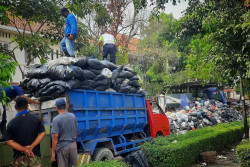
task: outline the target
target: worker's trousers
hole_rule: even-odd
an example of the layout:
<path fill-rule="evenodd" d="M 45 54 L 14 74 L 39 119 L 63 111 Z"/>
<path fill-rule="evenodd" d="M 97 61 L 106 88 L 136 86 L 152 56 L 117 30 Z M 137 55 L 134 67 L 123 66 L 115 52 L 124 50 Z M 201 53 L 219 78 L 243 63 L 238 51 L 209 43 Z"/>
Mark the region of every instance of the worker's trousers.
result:
<path fill-rule="evenodd" d="M 103 60 L 107 60 L 107 57 L 109 53 L 110 55 L 110 62 L 114 63 L 115 65 L 116 63 L 116 45 L 112 44 L 105 44 L 103 47 L 103 52 L 102 57 L 103 55 Z"/>

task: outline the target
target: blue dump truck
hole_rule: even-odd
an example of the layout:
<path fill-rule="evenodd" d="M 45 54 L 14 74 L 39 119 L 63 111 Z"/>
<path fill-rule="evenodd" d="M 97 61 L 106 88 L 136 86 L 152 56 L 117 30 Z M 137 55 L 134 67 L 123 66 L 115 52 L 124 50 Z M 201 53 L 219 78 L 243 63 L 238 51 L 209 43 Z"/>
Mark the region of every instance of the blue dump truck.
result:
<path fill-rule="evenodd" d="M 170 132 L 168 119 L 156 103 L 146 100 L 145 97 L 139 94 L 127 94 L 112 92 L 105 92 L 85 90 L 72 90 L 66 93 L 66 98 L 69 108 L 69 112 L 73 112 L 77 119 L 78 125 L 78 136 L 77 140 L 78 144 L 79 156 L 78 154 L 79 163 L 88 163 L 90 159 L 96 161 L 111 159 L 118 155 L 122 155 L 123 156 L 137 149 L 141 143 L 146 141 L 150 138 L 159 135 L 167 136 Z M 51 121 L 56 114 L 53 101 L 46 102 L 43 102 L 42 107 L 43 109 L 41 113 L 45 124 L 50 124 Z"/>

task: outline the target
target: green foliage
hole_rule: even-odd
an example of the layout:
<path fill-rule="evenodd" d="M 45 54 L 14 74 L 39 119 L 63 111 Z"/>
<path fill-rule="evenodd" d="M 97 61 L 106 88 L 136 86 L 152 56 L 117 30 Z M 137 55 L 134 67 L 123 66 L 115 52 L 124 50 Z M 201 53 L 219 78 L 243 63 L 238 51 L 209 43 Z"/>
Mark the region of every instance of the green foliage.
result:
<path fill-rule="evenodd" d="M 13 42 L 15 42 L 17 43 L 19 48 L 22 52 L 24 50 L 28 53 L 27 56 L 28 60 L 27 65 L 30 65 L 31 62 L 34 58 L 45 59 L 45 60 L 49 58 L 48 57 L 49 53 L 51 53 L 51 49 L 50 47 L 47 39 L 43 38 L 40 37 L 40 34 L 35 34 L 31 36 L 25 36 L 25 39 L 21 34 L 21 36 L 19 35 L 14 38 L 13 37 Z"/>
<path fill-rule="evenodd" d="M 232 82 L 238 79 L 238 76 L 242 76 L 243 78 L 247 78 L 250 70 L 249 68 L 247 68 L 250 61 L 249 58 L 250 53 L 249 46 L 249 32 L 250 26 L 248 17 L 250 12 L 244 7 L 244 3 L 241 1 L 230 1 L 222 0 L 215 4 L 213 8 L 209 13 L 207 17 L 203 21 L 203 29 L 207 31 L 207 43 L 210 43 L 211 47 L 210 52 L 211 57 L 211 61 L 215 63 L 215 70 L 224 72 L 220 76 Z"/>
<path fill-rule="evenodd" d="M 122 46 L 120 46 L 118 50 L 118 52 L 116 52 L 116 64 L 119 65 L 124 65 L 128 63 L 128 49 L 126 47 Z"/>
<path fill-rule="evenodd" d="M 13 1 L 7 0 L 2 3 L 3 7 L 6 12 L 0 13 L 5 16 L 0 17 L 0 22 L 4 24 L 11 23 L 16 29 L 17 33 L 11 41 L 17 43 L 18 46 L 13 49 L 9 51 L 5 51 L 8 55 L 12 57 L 18 63 L 18 55 L 15 54 L 15 49 L 25 50 L 28 59 L 26 65 L 30 64 L 34 58 L 38 58 L 44 60 L 48 59 L 48 54 L 51 53 L 50 45 L 58 41 L 58 39 L 62 37 L 62 34 L 64 21 L 62 17 L 60 17 L 60 10 L 56 0 L 43 0 L 37 1 L 15 0 Z M 23 74 L 24 76 L 23 69 L 19 68 Z M 18 20 L 20 24 L 17 24 L 16 20 Z"/>
<path fill-rule="evenodd" d="M 166 92 L 166 87 L 169 80 L 169 74 L 173 71 L 171 70 L 178 65 L 179 53 L 176 45 L 172 42 L 174 39 L 175 30 L 178 24 L 177 20 L 173 18 L 172 14 L 160 13 L 159 17 L 152 15 L 149 20 L 149 25 L 142 28 L 141 32 L 142 38 L 139 42 L 139 54 L 142 55 L 142 60 L 147 67 L 146 72 L 147 83 L 148 91 L 150 95 L 165 94 Z"/>
<path fill-rule="evenodd" d="M 82 167 L 128 167 L 128 165 L 123 162 L 120 162 L 116 160 L 111 160 L 113 161 L 99 161 L 91 162 L 91 163 L 87 165 L 83 165 Z"/>
<path fill-rule="evenodd" d="M 236 150 L 236 154 L 237 158 L 239 161 L 239 163 L 240 167 L 249 167 L 250 165 L 250 140 L 246 140 L 248 141 L 244 141 L 240 143 L 241 144 L 237 146 Z"/>
<path fill-rule="evenodd" d="M 12 74 L 15 74 L 15 71 L 16 67 L 18 64 L 12 60 L 9 56 L 5 55 L 2 53 L 0 53 L 0 102 L 1 102 L 5 103 L 7 98 L 5 93 L 3 90 L 3 97 L 2 95 L 1 88 L 3 87 L 5 88 L 10 85 L 7 83 L 10 82 L 12 79 Z"/>
<path fill-rule="evenodd" d="M 151 167 L 180 167 L 187 166 L 185 167 L 191 166 L 196 162 L 198 158 L 200 153 L 206 151 L 217 150 L 231 143 L 236 140 L 240 140 L 243 135 L 243 126 L 242 122 L 235 122 L 231 123 L 225 124 L 220 124 L 216 126 L 212 127 L 207 127 L 193 131 L 191 131 L 186 134 L 174 136 L 163 137 L 157 138 L 153 140 L 142 145 L 142 148 L 146 151 L 147 157 Z M 178 141 L 176 143 L 172 141 Z"/>

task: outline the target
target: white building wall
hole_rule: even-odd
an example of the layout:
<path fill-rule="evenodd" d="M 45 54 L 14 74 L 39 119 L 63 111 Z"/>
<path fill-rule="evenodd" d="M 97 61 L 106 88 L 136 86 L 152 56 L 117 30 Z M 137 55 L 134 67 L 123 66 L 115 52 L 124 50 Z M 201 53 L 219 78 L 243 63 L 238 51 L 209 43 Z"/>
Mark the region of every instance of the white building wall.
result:
<path fill-rule="evenodd" d="M 0 44 L 5 45 L 6 47 L 6 43 L 8 45 L 8 49 L 11 50 L 13 50 L 17 45 L 16 43 L 12 42 L 12 38 L 14 38 L 15 34 L 17 33 L 6 29 L 7 26 L 4 26 L 4 28 L 0 27 Z M 14 52 L 17 60 L 23 71 L 25 67 L 27 62 L 25 62 L 25 50 L 23 50 L 21 51 L 18 47 Z M 22 74 L 18 66 L 16 69 L 15 75 L 13 75 L 13 83 L 19 83 L 22 79 Z M 50 46 L 53 50 L 55 54 L 57 50 L 59 54 L 60 53 L 60 49 L 59 44 L 57 45 Z M 32 64 L 40 64 L 40 61 L 37 57 Z M 53 59 L 56 59 L 56 55 L 55 56 L 54 54 Z M 51 55 L 47 56 L 51 59 Z"/>

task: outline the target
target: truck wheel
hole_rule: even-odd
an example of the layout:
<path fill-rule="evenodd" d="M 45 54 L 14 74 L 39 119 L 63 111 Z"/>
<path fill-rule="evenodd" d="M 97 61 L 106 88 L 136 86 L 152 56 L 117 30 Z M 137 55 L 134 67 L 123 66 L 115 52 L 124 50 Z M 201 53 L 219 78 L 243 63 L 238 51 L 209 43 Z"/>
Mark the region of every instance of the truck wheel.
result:
<path fill-rule="evenodd" d="M 114 158 L 113 154 L 110 149 L 106 148 L 98 148 L 97 150 L 96 148 L 95 154 L 94 152 L 93 159 L 91 160 L 96 161 L 102 161 L 115 159 Z"/>
<path fill-rule="evenodd" d="M 159 131 L 158 133 L 157 131 L 156 137 L 162 137 L 163 135 L 163 133 Z"/>

